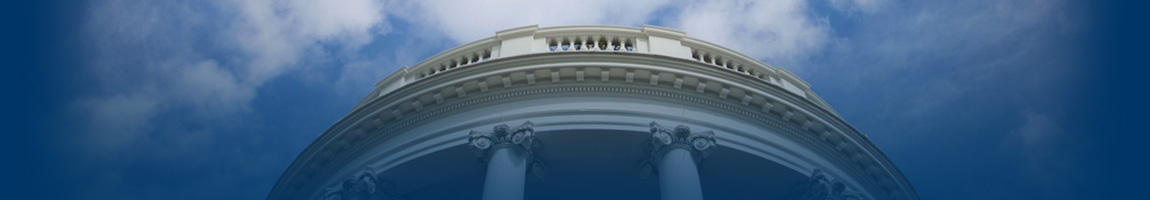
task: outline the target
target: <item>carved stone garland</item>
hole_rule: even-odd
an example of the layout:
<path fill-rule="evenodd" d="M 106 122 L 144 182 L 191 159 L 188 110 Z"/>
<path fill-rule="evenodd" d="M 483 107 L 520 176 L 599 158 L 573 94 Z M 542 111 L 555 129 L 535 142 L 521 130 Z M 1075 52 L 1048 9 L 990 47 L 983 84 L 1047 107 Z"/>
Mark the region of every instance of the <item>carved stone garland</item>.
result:
<path fill-rule="evenodd" d="M 381 200 L 406 199 L 395 193 L 393 185 L 388 181 L 378 179 L 373 168 L 367 167 L 358 174 L 343 181 L 334 186 L 327 188 L 322 200 Z"/>

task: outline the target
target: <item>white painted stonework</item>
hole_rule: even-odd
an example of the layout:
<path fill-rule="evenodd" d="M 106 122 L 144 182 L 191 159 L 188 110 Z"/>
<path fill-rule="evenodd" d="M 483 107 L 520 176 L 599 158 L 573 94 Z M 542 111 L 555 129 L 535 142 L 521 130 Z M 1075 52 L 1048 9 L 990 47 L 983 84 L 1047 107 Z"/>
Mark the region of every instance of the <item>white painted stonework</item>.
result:
<path fill-rule="evenodd" d="M 689 37 L 679 31 L 658 27 L 571 26 L 543 28 L 528 26 L 497 32 L 495 36 L 450 49 L 410 67 L 402 68 L 380 81 L 370 95 L 305 149 L 278 181 L 267 199 L 581 199 L 585 198 L 678 199 L 919 199 L 915 191 L 895 166 L 874 145 L 810 90 L 810 85 L 789 72 L 725 48 Z"/>

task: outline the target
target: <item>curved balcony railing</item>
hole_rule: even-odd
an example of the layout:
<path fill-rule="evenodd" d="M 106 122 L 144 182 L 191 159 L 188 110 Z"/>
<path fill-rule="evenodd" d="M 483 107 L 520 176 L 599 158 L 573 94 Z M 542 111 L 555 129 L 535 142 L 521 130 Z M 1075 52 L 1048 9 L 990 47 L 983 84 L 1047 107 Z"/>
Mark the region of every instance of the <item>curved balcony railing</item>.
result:
<path fill-rule="evenodd" d="M 641 28 L 610 26 L 571 26 L 540 28 L 536 26 L 526 26 L 498 32 L 496 36 L 483 39 L 454 48 L 433 56 L 413 66 L 403 68 L 377 83 L 376 96 L 381 96 L 405 84 L 463 67 L 493 59 L 527 54 L 542 53 L 577 52 L 598 51 L 655 54 L 693 60 L 745 75 L 779 87 L 825 106 L 825 103 L 811 93 L 807 83 L 784 69 L 770 66 L 756 59 L 718 45 L 685 36 L 684 32 L 653 26 L 645 26 Z"/>
<path fill-rule="evenodd" d="M 453 69 L 485 61 L 492 59 L 498 49 L 499 41 L 492 38 L 488 38 L 446 51 L 430 58 L 416 65 L 411 69 L 419 69 L 418 79 L 433 75 Z"/>
<path fill-rule="evenodd" d="M 778 85 L 791 92 L 807 98 L 809 98 L 809 92 L 810 85 L 785 69 L 772 67 L 756 59 L 723 47 L 704 41 L 687 37 L 681 40 L 682 45 L 690 48 L 691 53 L 690 58 L 698 61 L 756 78 L 771 84 Z"/>

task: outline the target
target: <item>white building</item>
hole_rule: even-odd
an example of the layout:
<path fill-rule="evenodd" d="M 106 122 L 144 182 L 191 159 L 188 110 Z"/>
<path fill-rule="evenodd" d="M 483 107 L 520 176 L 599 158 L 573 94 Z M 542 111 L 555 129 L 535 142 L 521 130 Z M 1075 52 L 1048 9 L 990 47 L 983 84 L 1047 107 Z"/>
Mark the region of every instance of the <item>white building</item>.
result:
<path fill-rule="evenodd" d="M 267 199 L 484 199 L 489 200 L 562 199 L 919 199 L 913 188 L 887 157 L 808 88 L 808 84 L 794 75 L 723 47 L 685 36 L 683 32 L 659 27 L 572 26 L 543 28 L 528 26 L 497 32 L 495 36 L 453 48 L 395 72 L 377 83 L 373 92 L 305 149 L 278 181 Z"/>

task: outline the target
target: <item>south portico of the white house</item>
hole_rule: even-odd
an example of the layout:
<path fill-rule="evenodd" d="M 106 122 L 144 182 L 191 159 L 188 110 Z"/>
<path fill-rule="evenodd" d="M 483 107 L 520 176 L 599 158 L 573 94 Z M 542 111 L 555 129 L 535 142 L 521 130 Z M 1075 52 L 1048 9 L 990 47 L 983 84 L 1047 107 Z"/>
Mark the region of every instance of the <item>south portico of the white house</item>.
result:
<path fill-rule="evenodd" d="M 497 32 L 495 36 L 459 46 L 397 71 L 384 78 L 355 108 L 307 147 L 281 177 L 267 199 L 483 199 L 488 200 L 561 199 L 919 199 L 908 181 L 880 150 L 809 89 L 810 85 L 787 71 L 723 47 L 686 36 L 683 32 L 659 27 L 571 26 L 542 28 L 527 26 Z"/>

